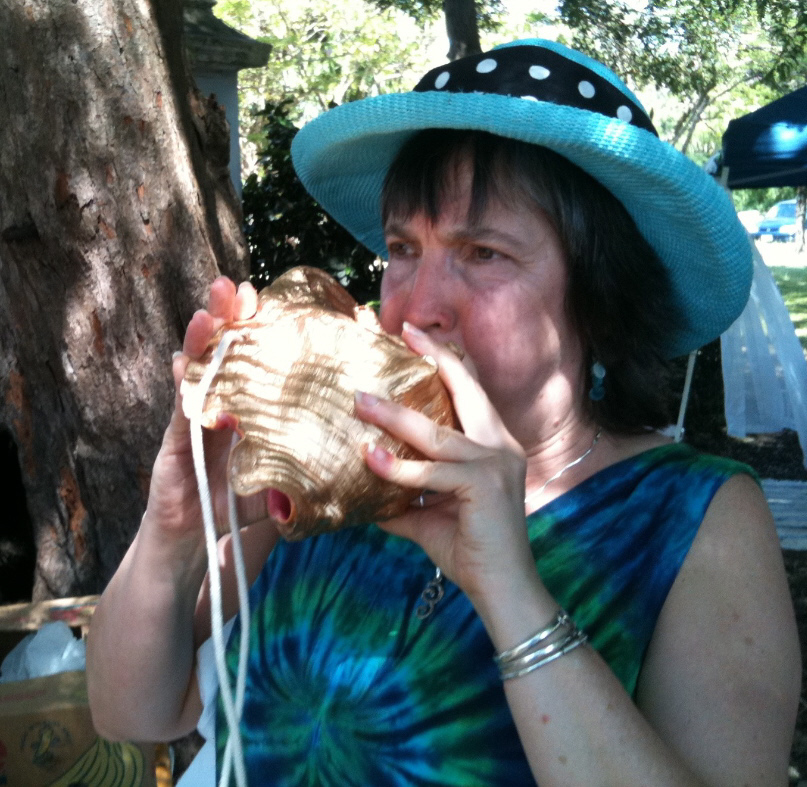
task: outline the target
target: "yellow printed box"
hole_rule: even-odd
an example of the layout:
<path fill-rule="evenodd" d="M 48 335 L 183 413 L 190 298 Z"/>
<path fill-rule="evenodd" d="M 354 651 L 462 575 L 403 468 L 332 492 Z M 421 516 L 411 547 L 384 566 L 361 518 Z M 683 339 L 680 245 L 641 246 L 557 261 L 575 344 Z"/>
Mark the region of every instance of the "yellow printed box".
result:
<path fill-rule="evenodd" d="M 0 684 L 0 785 L 27 787 L 71 787 L 77 784 L 87 787 L 153 787 L 155 782 L 154 746 L 114 743 L 108 742 L 97 735 L 92 725 L 87 699 L 85 672 L 62 673 L 42 678 Z"/>

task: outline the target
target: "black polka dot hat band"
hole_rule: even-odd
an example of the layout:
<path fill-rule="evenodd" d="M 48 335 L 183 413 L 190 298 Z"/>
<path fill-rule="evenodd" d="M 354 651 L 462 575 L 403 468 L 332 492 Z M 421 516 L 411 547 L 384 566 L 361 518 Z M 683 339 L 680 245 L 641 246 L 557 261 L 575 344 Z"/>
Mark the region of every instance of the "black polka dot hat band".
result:
<path fill-rule="evenodd" d="M 649 117 L 636 101 L 602 76 L 584 65 L 550 49 L 523 45 L 506 47 L 490 52 L 467 57 L 429 71 L 414 88 L 414 92 L 437 91 L 464 93 L 492 93 L 574 107 L 599 113 L 607 117 L 614 117 L 658 135 Z"/>
<path fill-rule="evenodd" d="M 379 202 L 386 172 L 405 141 L 420 130 L 435 128 L 478 130 L 546 147 L 565 157 L 603 184 L 624 206 L 668 270 L 674 296 L 665 350 L 669 358 L 686 353 L 719 336 L 740 314 L 749 296 L 752 268 L 750 243 L 727 193 L 696 164 L 659 138 L 639 101 L 613 72 L 589 57 L 552 41 L 528 38 L 430 70 L 412 92 L 382 95 L 345 104 L 326 112 L 302 128 L 293 141 L 292 158 L 301 182 L 326 211 L 372 251 L 387 256 Z"/>

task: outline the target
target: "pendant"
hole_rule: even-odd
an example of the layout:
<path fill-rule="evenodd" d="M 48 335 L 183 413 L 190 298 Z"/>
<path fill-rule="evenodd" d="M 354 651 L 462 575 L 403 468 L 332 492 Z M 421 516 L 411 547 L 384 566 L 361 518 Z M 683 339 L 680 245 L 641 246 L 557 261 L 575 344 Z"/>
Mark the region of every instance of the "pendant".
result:
<path fill-rule="evenodd" d="M 422 602 L 416 609 L 416 615 L 419 619 L 424 620 L 428 618 L 433 612 L 437 604 L 443 597 L 445 591 L 442 572 L 439 567 L 436 566 L 435 575 L 427 584 L 420 597 Z"/>

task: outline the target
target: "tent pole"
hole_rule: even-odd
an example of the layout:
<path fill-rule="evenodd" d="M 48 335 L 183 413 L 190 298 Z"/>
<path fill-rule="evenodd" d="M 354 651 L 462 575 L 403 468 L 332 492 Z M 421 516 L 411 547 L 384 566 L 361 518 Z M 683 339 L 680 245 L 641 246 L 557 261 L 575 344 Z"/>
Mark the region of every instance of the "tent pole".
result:
<path fill-rule="evenodd" d="M 681 442 L 684 431 L 684 420 L 690 394 L 694 368 L 698 350 L 694 350 L 689 354 L 685 381 L 674 437 L 675 442 Z"/>

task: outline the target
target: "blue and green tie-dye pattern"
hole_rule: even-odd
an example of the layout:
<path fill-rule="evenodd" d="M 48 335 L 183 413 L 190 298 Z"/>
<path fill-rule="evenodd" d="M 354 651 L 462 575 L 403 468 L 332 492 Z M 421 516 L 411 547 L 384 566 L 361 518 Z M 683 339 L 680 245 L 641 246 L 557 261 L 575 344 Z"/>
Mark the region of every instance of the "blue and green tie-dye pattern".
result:
<path fill-rule="evenodd" d="M 251 784 L 398 787 L 413 785 L 523 785 L 534 784 L 492 662 L 493 646 L 466 597 L 451 583 L 431 619 L 420 621 L 414 614 L 422 590 L 434 569 L 419 547 L 369 526 L 277 546 L 251 591 L 251 654 L 242 732 Z M 530 536 L 541 577 L 560 604 L 569 610 L 630 692 L 634 690 L 641 661 L 663 603 L 714 493 L 729 476 L 749 469 L 726 460 L 700 455 L 685 446 L 670 444 L 607 468 L 527 518 Z M 230 641 L 228 660 L 231 672 L 237 664 L 238 624 Z M 217 744 L 221 756 L 227 728 L 219 708 Z"/>

